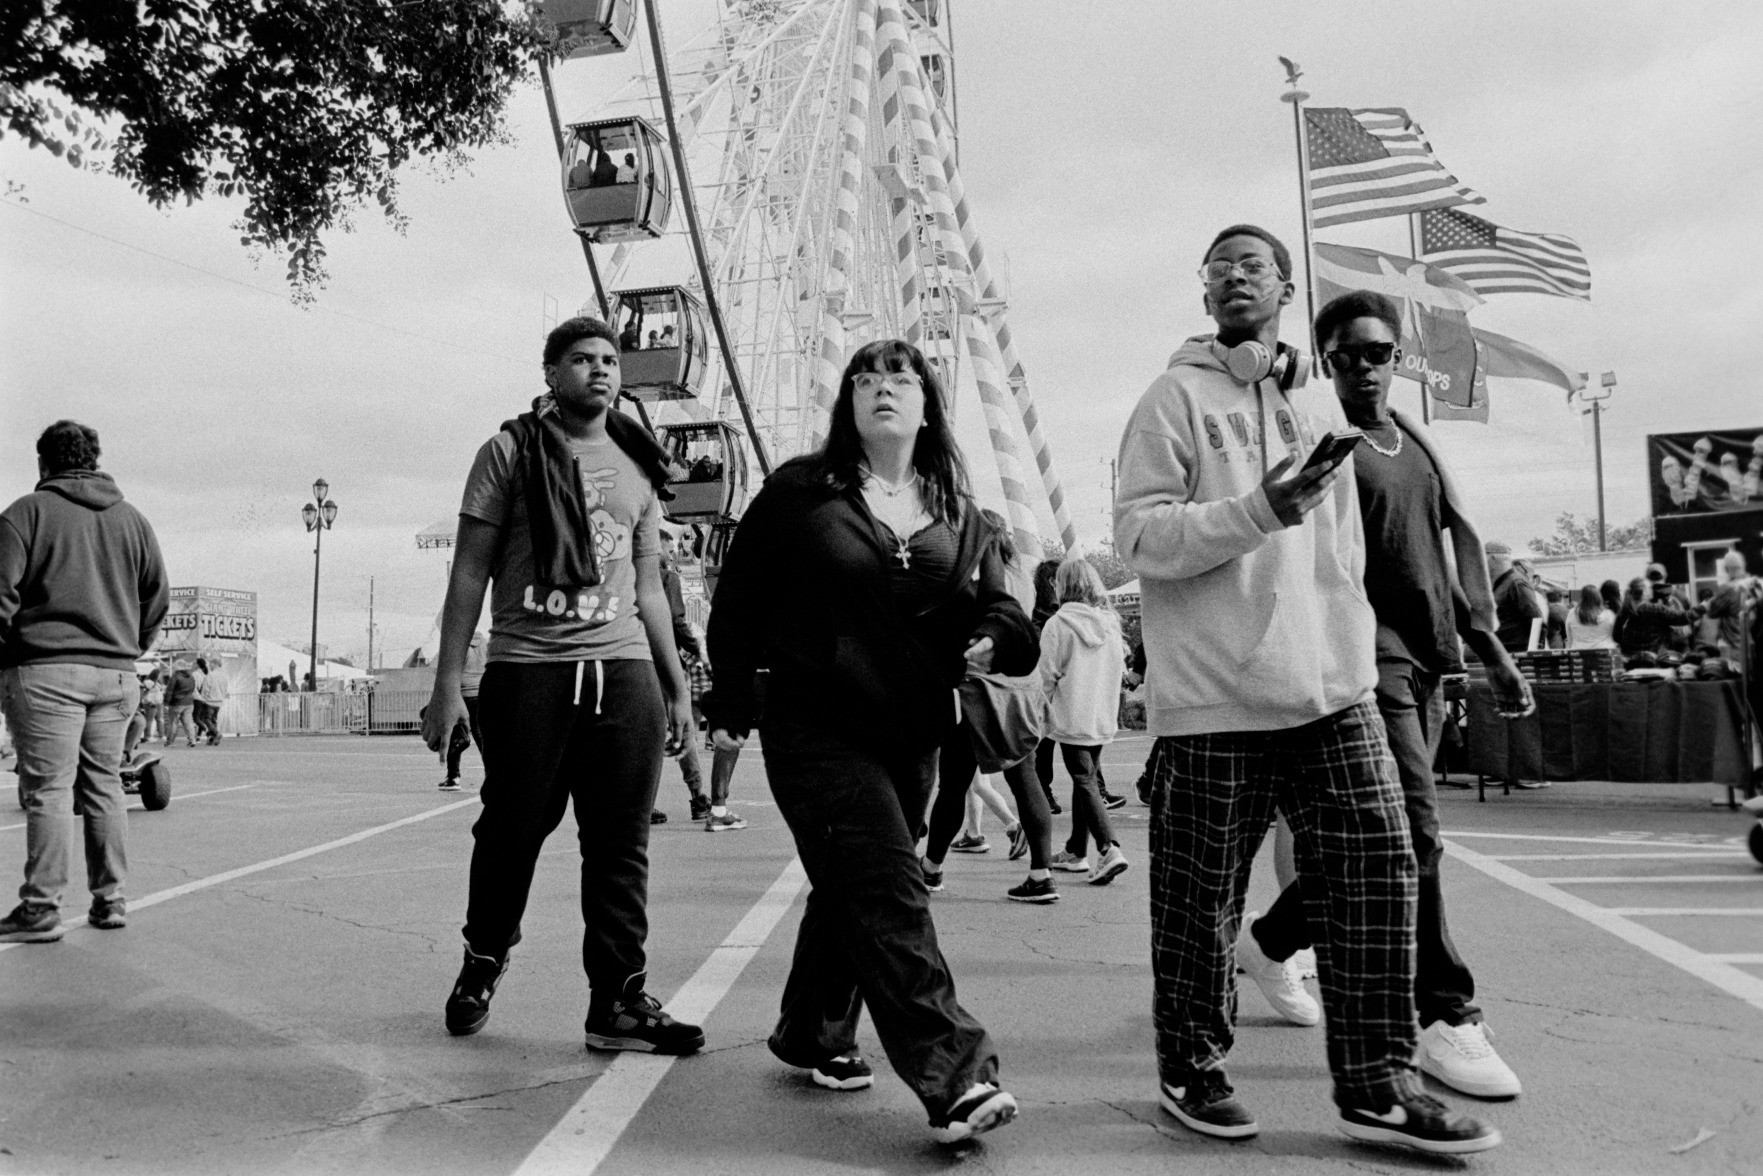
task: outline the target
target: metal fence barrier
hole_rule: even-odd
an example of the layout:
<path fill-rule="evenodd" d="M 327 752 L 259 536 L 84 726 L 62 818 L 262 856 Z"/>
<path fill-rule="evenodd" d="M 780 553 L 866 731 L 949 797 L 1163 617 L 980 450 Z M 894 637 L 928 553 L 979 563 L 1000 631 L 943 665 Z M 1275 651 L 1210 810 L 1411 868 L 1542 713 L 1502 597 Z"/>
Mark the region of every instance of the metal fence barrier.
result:
<path fill-rule="evenodd" d="M 266 693 L 257 695 L 257 733 L 266 736 L 361 734 L 418 734 L 421 727 L 420 713 L 430 697 L 427 691 L 381 691 L 369 693 Z"/>

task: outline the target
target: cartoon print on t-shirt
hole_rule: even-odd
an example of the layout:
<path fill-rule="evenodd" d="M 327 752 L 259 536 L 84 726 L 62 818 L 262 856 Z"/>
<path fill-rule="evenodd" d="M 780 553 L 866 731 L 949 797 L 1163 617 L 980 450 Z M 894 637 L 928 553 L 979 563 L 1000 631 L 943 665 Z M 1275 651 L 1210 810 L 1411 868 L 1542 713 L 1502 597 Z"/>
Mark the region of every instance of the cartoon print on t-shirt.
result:
<path fill-rule="evenodd" d="M 594 531 L 595 552 L 600 561 L 629 560 L 631 552 L 631 528 L 618 522 L 604 506 L 608 493 L 617 485 L 617 469 L 608 468 L 590 471 L 584 469 L 582 474 L 584 499 Z"/>

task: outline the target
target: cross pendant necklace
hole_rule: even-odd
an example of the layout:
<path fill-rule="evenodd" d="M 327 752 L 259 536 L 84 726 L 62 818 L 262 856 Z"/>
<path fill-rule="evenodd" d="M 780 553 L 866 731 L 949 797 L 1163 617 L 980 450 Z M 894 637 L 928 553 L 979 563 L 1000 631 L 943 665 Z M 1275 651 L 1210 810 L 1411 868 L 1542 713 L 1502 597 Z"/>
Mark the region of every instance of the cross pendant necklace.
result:
<path fill-rule="evenodd" d="M 900 562 L 901 567 L 905 569 L 910 567 L 910 553 L 908 547 L 907 542 L 896 535 L 897 548 L 896 555 Z"/>

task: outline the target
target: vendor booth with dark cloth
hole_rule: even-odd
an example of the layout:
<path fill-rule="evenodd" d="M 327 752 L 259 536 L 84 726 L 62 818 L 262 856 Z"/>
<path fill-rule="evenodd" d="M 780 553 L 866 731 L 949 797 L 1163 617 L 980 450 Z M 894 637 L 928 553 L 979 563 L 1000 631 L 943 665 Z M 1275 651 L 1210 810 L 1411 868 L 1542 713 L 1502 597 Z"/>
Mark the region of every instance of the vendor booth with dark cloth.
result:
<path fill-rule="evenodd" d="M 1485 681 L 1471 681 L 1468 700 L 1468 750 L 1471 770 L 1488 779 L 1571 780 L 1665 783 L 1713 783 L 1743 790 L 1748 776 L 1740 681 L 1730 679 L 1713 681 L 1647 680 L 1615 683 L 1535 682 L 1536 713 L 1518 721 L 1498 716 L 1492 692 Z"/>

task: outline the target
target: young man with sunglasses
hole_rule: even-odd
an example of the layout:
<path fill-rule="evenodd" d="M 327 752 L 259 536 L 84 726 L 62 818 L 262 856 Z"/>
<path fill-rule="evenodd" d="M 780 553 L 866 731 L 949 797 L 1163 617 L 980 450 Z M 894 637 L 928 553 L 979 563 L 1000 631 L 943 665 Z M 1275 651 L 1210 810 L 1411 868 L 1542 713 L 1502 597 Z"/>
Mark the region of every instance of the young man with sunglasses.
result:
<path fill-rule="evenodd" d="M 1494 599 L 1482 543 L 1466 511 L 1461 491 L 1428 435 L 1387 403 L 1394 371 L 1400 360 L 1401 314 L 1389 298 L 1361 290 L 1332 299 L 1317 316 L 1315 333 L 1347 419 L 1366 434 L 1353 463 L 1366 547 L 1364 587 L 1376 616 L 1377 702 L 1400 777 L 1419 876 L 1414 997 L 1421 1030 L 1419 1068 L 1462 1093 L 1485 1098 L 1511 1098 L 1521 1093 L 1520 1081 L 1489 1043 L 1481 1012 L 1473 1002 L 1474 979 L 1451 938 L 1443 909 L 1439 868 L 1442 852 L 1432 767 L 1445 720 L 1439 677 L 1460 667 L 1459 636 L 1484 662 L 1502 713 L 1517 716 L 1534 710 L 1530 688 L 1497 638 Z M 1243 929 L 1237 957 L 1272 999 L 1285 961 L 1310 943 L 1302 880 L 1287 888 L 1270 911 Z M 1447 534 L 1456 569 L 1447 557 Z"/>
<path fill-rule="evenodd" d="M 1401 788 L 1375 704 L 1375 617 L 1361 587 L 1365 554 L 1355 483 L 1344 456 L 1303 469 L 1338 409 L 1300 386 L 1308 360 L 1277 342 L 1281 312 L 1294 295 L 1289 253 L 1267 230 L 1241 224 L 1220 232 L 1202 258 L 1203 303 L 1218 332 L 1188 340 L 1138 403 L 1121 444 L 1115 547 L 1141 579 L 1150 732 L 1159 737 L 1152 790 L 1153 1007 L 1163 1108 L 1196 1132 L 1222 1138 L 1251 1137 L 1259 1124 L 1235 1096 L 1223 1068 L 1232 1043 L 1236 995 L 1233 955 L 1251 863 L 1277 806 L 1292 826 L 1311 910 L 1319 922 L 1319 967 L 1340 1130 L 1353 1137 L 1445 1153 L 1480 1151 L 1498 1144 L 1498 1132 L 1427 1097 L 1412 1064 L 1418 1035 L 1412 1000 L 1416 876 Z"/>

